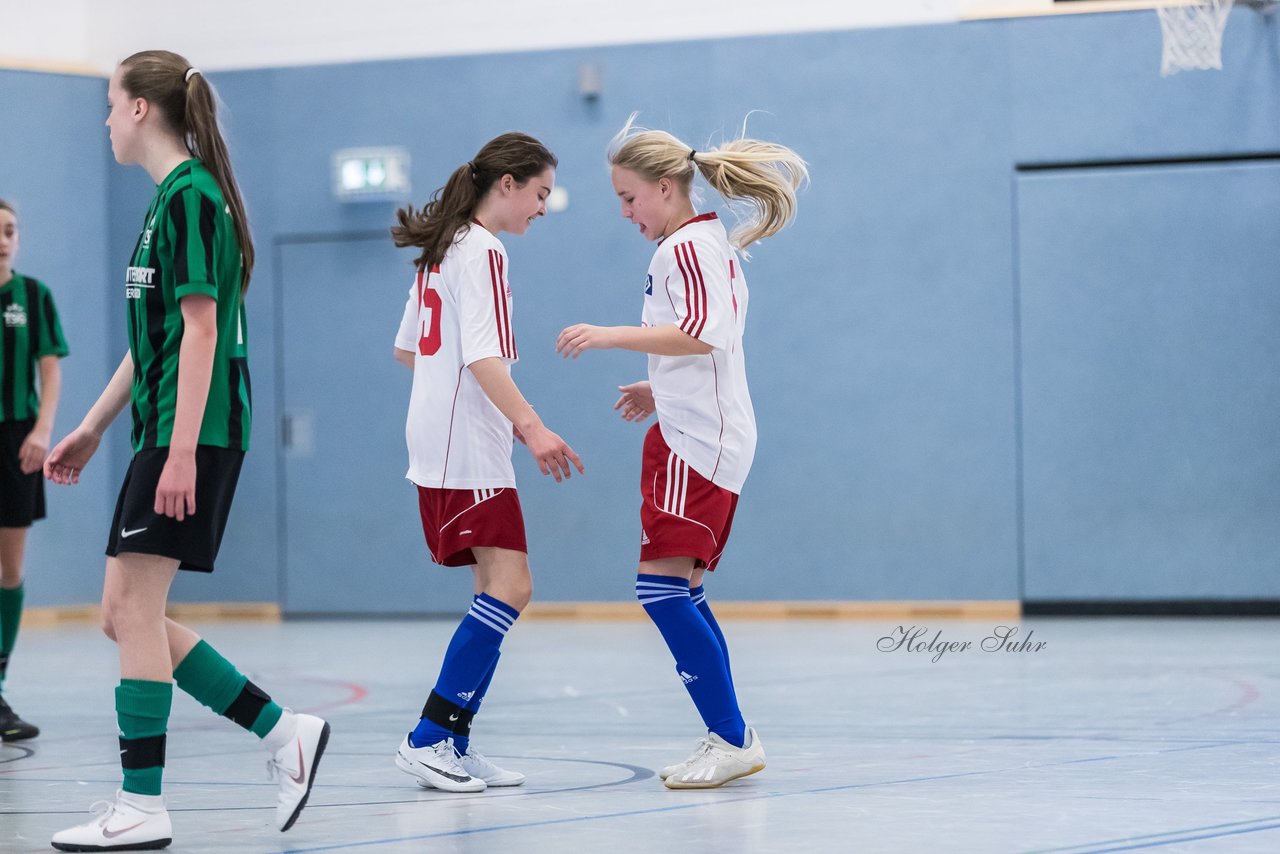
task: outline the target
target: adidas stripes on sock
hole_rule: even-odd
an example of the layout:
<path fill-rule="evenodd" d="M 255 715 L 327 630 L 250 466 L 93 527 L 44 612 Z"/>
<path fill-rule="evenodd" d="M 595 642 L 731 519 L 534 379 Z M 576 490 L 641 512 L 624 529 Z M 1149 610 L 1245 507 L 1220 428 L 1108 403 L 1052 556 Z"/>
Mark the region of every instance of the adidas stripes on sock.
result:
<path fill-rule="evenodd" d="M 180 688 L 202 704 L 261 738 L 265 738 L 282 716 L 283 710 L 261 689 L 250 681 L 202 639 L 174 670 L 174 679 Z"/>
<path fill-rule="evenodd" d="M 676 577 L 640 574 L 637 578 L 636 595 L 650 617 L 657 626 L 675 659 L 677 671 L 709 731 L 714 732 L 734 746 L 744 746 L 746 726 L 739 709 L 723 653 L 715 634 L 693 603 L 689 593 L 688 580 Z"/>
<path fill-rule="evenodd" d="M 470 609 L 457 628 L 446 651 L 439 677 L 423 709 L 419 723 L 409 737 L 411 747 L 428 746 L 455 735 L 455 728 L 465 719 L 468 734 L 470 720 L 479 704 L 477 697 L 487 688 L 497 661 L 503 639 L 519 615 L 518 610 L 482 592 L 474 598 Z M 475 706 L 468 715 L 468 706 L 474 702 Z"/>

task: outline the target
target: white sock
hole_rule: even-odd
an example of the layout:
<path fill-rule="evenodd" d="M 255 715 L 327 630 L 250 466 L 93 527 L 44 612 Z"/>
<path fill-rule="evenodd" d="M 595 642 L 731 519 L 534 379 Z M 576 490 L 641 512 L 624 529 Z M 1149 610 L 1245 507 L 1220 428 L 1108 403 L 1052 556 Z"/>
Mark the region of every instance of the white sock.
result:
<path fill-rule="evenodd" d="M 162 812 L 166 810 L 162 795 L 152 796 L 118 790 L 118 801 L 140 811 L 151 813 Z"/>
<path fill-rule="evenodd" d="M 295 714 L 289 709 L 283 709 L 279 720 L 262 740 L 263 745 L 269 753 L 274 754 L 291 742 L 296 735 L 297 723 Z"/>

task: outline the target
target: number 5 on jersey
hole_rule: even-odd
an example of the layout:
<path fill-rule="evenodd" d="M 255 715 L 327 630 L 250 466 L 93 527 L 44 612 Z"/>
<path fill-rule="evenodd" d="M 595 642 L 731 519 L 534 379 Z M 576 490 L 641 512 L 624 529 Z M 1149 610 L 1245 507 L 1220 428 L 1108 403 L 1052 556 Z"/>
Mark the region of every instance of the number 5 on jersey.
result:
<path fill-rule="evenodd" d="M 424 357 L 435 355 L 441 347 L 441 315 L 442 301 L 439 292 L 429 286 L 429 277 L 430 273 L 439 274 L 439 265 L 432 267 L 431 271 L 425 275 L 420 271 L 418 275 L 420 330 L 418 345 L 418 353 Z M 421 313 L 424 309 L 429 311 L 429 319 L 421 320 Z"/>

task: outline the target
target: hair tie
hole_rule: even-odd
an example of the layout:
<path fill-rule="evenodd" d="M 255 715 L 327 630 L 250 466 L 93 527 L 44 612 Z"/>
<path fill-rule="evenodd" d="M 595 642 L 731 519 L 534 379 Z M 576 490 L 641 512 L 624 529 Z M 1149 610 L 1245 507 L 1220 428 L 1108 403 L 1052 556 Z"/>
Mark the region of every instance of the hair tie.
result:
<path fill-rule="evenodd" d="M 696 149 L 691 149 L 688 155 L 688 160 L 692 162 L 695 158 L 697 151 Z"/>
<path fill-rule="evenodd" d="M 191 67 L 185 72 L 184 82 L 189 83 L 192 77 L 197 74 L 201 73 L 197 68 Z"/>
<path fill-rule="evenodd" d="M 471 177 L 473 181 L 478 180 L 478 170 L 473 161 L 468 161 L 466 165 L 469 168 Z"/>

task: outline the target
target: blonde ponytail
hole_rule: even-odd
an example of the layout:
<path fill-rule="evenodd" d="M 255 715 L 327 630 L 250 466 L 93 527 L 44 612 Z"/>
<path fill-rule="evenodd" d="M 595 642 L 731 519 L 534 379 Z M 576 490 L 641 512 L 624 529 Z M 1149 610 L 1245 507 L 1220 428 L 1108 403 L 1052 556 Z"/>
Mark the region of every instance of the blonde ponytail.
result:
<path fill-rule="evenodd" d="M 796 190 L 809 179 L 808 166 L 801 157 L 785 146 L 748 138 L 744 136 L 705 150 L 696 150 L 665 131 L 643 129 L 635 125 L 636 114 L 632 114 L 624 127 L 611 142 L 608 158 L 611 165 L 630 169 L 648 181 L 655 182 L 665 177 L 675 181 L 687 195 L 691 189 L 695 167 L 711 187 L 727 200 L 748 202 L 752 210 L 747 218 L 739 222 L 730 235 L 731 241 L 739 250 L 775 234 L 792 222 L 796 213 Z"/>

